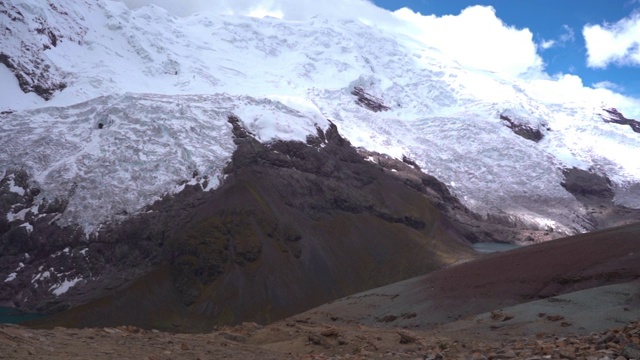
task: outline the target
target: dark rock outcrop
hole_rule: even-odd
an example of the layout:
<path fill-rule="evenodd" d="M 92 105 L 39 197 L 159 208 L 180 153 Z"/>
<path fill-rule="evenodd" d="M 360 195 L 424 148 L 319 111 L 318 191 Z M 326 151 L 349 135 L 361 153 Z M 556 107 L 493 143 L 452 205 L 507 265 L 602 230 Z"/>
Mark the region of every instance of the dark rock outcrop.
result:
<path fill-rule="evenodd" d="M 604 122 L 609 123 L 613 123 L 622 125 L 626 125 L 630 126 L 633 131 L 640 134 L 640 122 L 636 120 L 627 118 L 615 108 L 610 109 L 602 109 L 609 115 L 602 117 Z"/>
<path fill-rule="evenodd" d="M 21 90 L 25 93 L 33 92 L 44 99 L 49 100 L 56 91 L 60 91 L 66 88 L 67 84 L 63 81 L 55 80 L 50 79 L 50 73 L 51 65 L 40 62 L 34 62 L 33 67 L 28 67 L 13 59 L 4 53 L 0 53 L 0 63 L 6 66 L 15 76 L 18 81 Z"/>
<path fill-rule="evenodd" d="M 485 218 L 475 213 L 462 204 L 449 190 L 446 185 L 433 176 L 423 173 L 417 165 L 405 156 L 402 161 L 390 157 L 386 155 L 359 149 L 361 157 L 369 159 L 381 167 L 390 175 L 396 177 L 406 185 L 421 193 L 425 196 L 463 232 L 465 238 L 472 242 L 484 242 L 517 243 L 523 244 L 546 241 L 562 236 L 547 229 L 535 228 L 506 214 L 502 216 L 495 214 L 490 215 Z"/>
<path fill-rule="evenodd" d="M 566 168 L 562 170 L 563 174 L 565 177 L 565 181 L 561 183 L 561 186 L 578 198 L 578 200 L 589 200 L 598 199 L 604 201 L 613 201 L 614 193 L 610 179 L 604 175 L 601 175 L 574 167 L 570 169 Z"/>
<path fill-rule="evenodd" d="M 31 8 L 27 5 L 16 5 L 0 0 L 0 17 L 2 25 L 0 29 L 0 39 L 15 39 L 20 34 L 18 42 L 1 42 L 0 63 L 7 67 L 15 76 L 22 91 L 26 93 L 32 92 L 48 101 L 56 91 L 61 91 L 67 87 L 65 77 L 50 59 L 45 52 L 58 46 L 60 42 L 65 41 L 81 43 L 88 29 L 82 25 L 80 21 L 52 2 L 38 9 Z"/>
<path fill-rule="evenodd" d="M 541 141 L 544 137 L 543 133 L 539 129 L 535 129 L 527 125 L 519 123 L 513 120 L 509 117 L 504 115 L 500 115 L 500 119 L 504 121 L 507 127 L 511 129 L 515 134 L 524 138 L 531 141 L 537 142 Z"/>
<path fill-rule="evenodd" d="M 573 167 L 574 168 L 566 168 L 562 170 L 566 180 L 560 184 L 578 200 L 583 204 L 586 210 L 588 219 L 594 229 L 601 229 L 633 223 L 640 222 L 640 209 L 634 209 L 615 204 L 614 199 L 615 194 L 612 182 L 606 175 Z"/>
<path fill-rule="evenodd" d="M 69 295 L 78 296 L 77 301 L 87 300 L 91 295 L 64 292 L 61 297 L 55 295 L 58 285 L 78 281 L 77 289 L 83 289 L 93 275 L 103 275 L 111 273 L 120 278 L 115 284 L 119 284 L 128 272 L 130 263 L 120 264 L 116 262 L 117 252 L 112 252 L 113 248 L 106 250 L 110 257 L 107 261 L 99 256 L 99 251 L 91 251 L 104 247 L 109 238 L 104 237 L 94 243 L 90 242 L 82 228 L 78 225 L 62 227 L 55 223 L 66 210 L 67 200 L 62 198 L 46 199 L 41 197 L 40 190 L 32 184 L 27 172 L 22 169 L 9 169 L 0 181 L 0 272 L 3 284 L 0 288 L 0 303 L 10 306 L 18 306 L 25 310 L 43 312 L 53 312 L 65 309 L 76 302 L 68 302 L 63 299 Z M 103 276 L 106 282 L 103 286 L 109 288 L 109 276 Z"/>
<path fill-rule="evenodd" d="M 362 87 L 357 86 L 352 90 L 351 94 L 357 97 L 356 103 L 361 106 L 374 112 L 379 112 L 391 110 L 389 106 L 384 105 L 383 101 L 373 95 L 366 92 Z"/>
<path fill-rule="evenodd" d="M 268 144 L 259 143 L 243 126 L 240 118 L 229 116 L 237 148 L 224 172 L 226 178 L 221 188 L 204 193 L 199 186 L 189 186 L 182 192 L 153 204 L 144 212 L 119 224 L 108 225 L 85 244 L 92 275 L 55 299 L 56 306 L 86 304 L 56 315 L 45 321 L 48 326 L 103 326 L 123 324 L 187 331 L 209 330 L 215 325 L 248 321 L 271 322 L 343 296 L 431 271 L 476 256 L 458 225 L 449 221 L 425 196 L 378 165 L 367 161 L 339 134 L 335 125 L 308 138 L 307 143 L 278 141 Z M 48 309 L 45 299 L 26 300 L 21 305 Z M 446 196 L 446 189 L 433 182 L 432 186 Z M 94 301 L 98 294 L 106 296 Z"/>

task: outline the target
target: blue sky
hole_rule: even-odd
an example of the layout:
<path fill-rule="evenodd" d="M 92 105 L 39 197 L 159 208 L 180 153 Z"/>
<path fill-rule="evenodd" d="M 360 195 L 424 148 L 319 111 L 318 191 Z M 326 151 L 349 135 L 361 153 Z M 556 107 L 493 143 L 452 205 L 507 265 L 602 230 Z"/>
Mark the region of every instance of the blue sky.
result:
<path fill-rule="evenodd" d="M 480 1 L 462 0 L 372 0 L 377 6 L 393 11 L 405 7 L 425 15 L 435 15 L 439 17 L 447 15 L 458 15 L 465 8 L 475 5 L 492 6 L 495 10 L 496 16 L 507 25 L 521 29 L 528 28 L 533 36 L 533 40 L 538 46 L 537 53 L 543 58 L 545 71 L 551 75 L 562 73 L 578 75 L 586 86 L 603 85 L 609 82 L 615 85 L 606 84 L 615 91 L 638 98 L 640 97 L 640 64 L 630 65 L 620 65 L 612 62 L 603 67 L 596 68 L 587 64 L 587 46 L 582 29 L 587 25 L 600 25 L 605 28 L 631 16 L 640 14 L 640 0 L 529 0 L 525 1 L 505 0 Z M 635 47 L 640 41 L 640 27 L 638 27 L 637 41 Z M 549 46 L 546 50 L 542 45 Z"/>

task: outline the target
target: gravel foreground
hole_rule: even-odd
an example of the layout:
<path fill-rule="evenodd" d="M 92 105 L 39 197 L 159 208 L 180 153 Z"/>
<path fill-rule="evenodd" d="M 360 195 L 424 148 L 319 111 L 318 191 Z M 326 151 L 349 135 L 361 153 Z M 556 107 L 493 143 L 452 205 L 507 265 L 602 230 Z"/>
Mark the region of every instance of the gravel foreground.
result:
<path fill-rule="evenodd" d="M 346 325 L 334 326 L 328 323 L 318 323 L 312 320 L 281 321 L 265 327 L 252 323 L 245 323 L 239 326 L 221 328 L 209 334 L 175 334 L 126 326 L 114 328 L 105 328 L 36 330 L 14 325 L 0 325 L 0 359 L 146 359 L 150 360 L 173 359 L 369 359 L 387 358 L 408 359 L 548 359 L 619 360 L 640 359 L 640 321 L 602 332 L 583 335 L 554 335 L 542 333 L 526 337 L 512 336 L 497 340 L 489 336 L 483 340 L 481 334 L 464 338 L 436 330 L 428 331 L 411 331 L 404 329 L 387 329 Z M 494 331 L 488 326 L 488 332 Z"/>

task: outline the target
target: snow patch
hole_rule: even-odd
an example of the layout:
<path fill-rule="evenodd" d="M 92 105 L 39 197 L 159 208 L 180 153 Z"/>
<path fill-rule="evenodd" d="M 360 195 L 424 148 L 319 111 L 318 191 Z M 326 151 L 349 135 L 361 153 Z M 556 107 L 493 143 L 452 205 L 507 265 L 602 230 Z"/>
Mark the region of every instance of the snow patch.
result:
<path fill-rule="evenodd" d="M 51 275 L 50 271 L 46 271 L 41 273 L 40 273 L 33 277 L 31 283 L 35 283 L 37 281 L 42 281 L 46 279 L 50 278 Z"/>
<path fill-rule="evenodd" d="M 265 110 L 265 106 L 259 103 L 255 104 L 247 104 L 238 108 L 234 112 L 243 122 L 248 129 L 254 134 L 256 138 L 262 142 L 269 142 L 277 140 L 288 141 L 300 141 L 305 142 L 308 135 L 316 135 L 317 131 L 316 126 L 326 129 L 329 125 L 326 119 L 322 117 L 317 109 L 309 110 L 302 112 L 287 106 L 280 102 L 277 102 Z M 303 102 L 297 102 L 291 98 L 285 98 L 290 103 L 294 102 L 294 105 L 299 105 Z"/>
<path fill-rule="evenodd" d="M 34 93 L 30 93 L 26 94 L 20 89 L 18 81 L 12 72 L 4 64 L 0 64 L 0 84 L 2 84 L 2 96 L 0 96 L 0 111 L 12 110 L 30 108 L 44 104 L 46 102 Z"/>
<path fill-rule="evenodd" d="M 22 187 L 16 186 L 13 178 L 12 177 L 9 181 L 9 191 L 10 191 L 17 194 L 24 197 L 25 191 Z"/>
<path fill-rule="evenodd" d="M 30 208 L 23 209 L 18 212 L 19 213 L 13 213 L 13 210 L 9 211 L 6 215 L 7 220 L 10 222 L 16 221 L 21 220 L 19 221 L 24 221 L 27 214 L 31 212 L 32 214 L 37 215 L 38 213 L 38 205 L 35 205 Z"/>
<path fill-rule="evenodd" d="M 13 272 L 8 275 L 4 282 L 6 283 L 7 282 L 13 281 L 16 277 L 18 272 L 24 268 L 25 267 L 24 263 L 20 262 L 19 262 L 18 266 Z"/>
<path fill-rule="evenodd" d="M 25 223 L 19 226 L 22 227 L 26 228 L 26 229 L 29 235 L 30 234 L 31 234 L 33 230 L 34 229 L 32 225 L 28 223 Z"/>
<path fill-rule="evenodd" d="M 65 293 L 83 279 L 81 278 L 83 277 L 75 277 L 77 278 L 69 279 L 71 280 L 66 279 L 61 283 L 53 286 L 48 289 L 54 294 L 54 295 L 59 296 Z"/>
<path fill-rule="evenodd" d="M 4 281 L 5 283 L 10 282 L 14 280 L 16 278 L 17 274 L 16 272 L 11 272 L 13 273 L 10 273 Z"/>

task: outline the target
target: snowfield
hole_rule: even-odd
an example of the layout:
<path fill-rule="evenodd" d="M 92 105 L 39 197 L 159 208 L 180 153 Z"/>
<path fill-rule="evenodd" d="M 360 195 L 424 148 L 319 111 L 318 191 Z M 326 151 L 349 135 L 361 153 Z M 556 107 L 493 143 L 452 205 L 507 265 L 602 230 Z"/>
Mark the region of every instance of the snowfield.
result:
<path fill-rule="evenodd" d="M 217 188 L 221 180 L 222 171 L 235 149 L 228 116 L 233 113 L 243 116 L 249 129 L 264 141 L 279 139 L 304 141 L 307 134 L 315 131 L 315 125 L 326 127 L 326 120 L 294 110 L 276 101 L 220 94 L 216 95 L 170 96 L 146 94 L 126 94 L 121 96 L 104 96 L 68 107 L 42 108 L 2 116 L 0 140 L 7 147 L 0 154 L 0 163 L 5 167 L 26 167 L 43 192 L 38 197 L 51 200 L 57 197 L 69 199 L 69 206 L 57 223 L 63 226 L 79 222 L 88 233 L 105 221 L 111 221 L 138 212 L 142 207 L 159 199 L 161 195 L 181 190 L 186 181 L 195 181 L 207 189 Z"/>
<path fill-rule="evenodd" d="M 15 37 L 0 36 L 0 47 L 13 59 L 21 59 L 27 68 L 36 63 L 49 64 L 50 81 L 65 81 L 66 87 L 46 102 L 32 93 L 24 94 L 7 68 L 0 64 L 0 111 L 13 110 L 0 116 L 0 171 L 15 167 L 27 169 L 43 198 L 66 197 L 70 203 L 58 224 L 78 223 L 89 233 L 105 222 L 134 214 L 163 195 L 180 190 L 185 182 L 198 182 L 210 190 L 220 183 L 222 170 L 235 148 L 227 116 L 234 112 L 261 141 L 303 140 L 332 121 L 353 145 L 401 158 L 404 154 L 417 162 L 423 170 L 448 184 L 452 192 L 475 212 L 516 217 L 539 228 L 551 228 L 568 233 L 587 230 L 583 207 L 562 186 L 562 168 L 574 166 L 607 175 L 614 183 L 617 203 L 640 209 L 640 135 L 626 126 L 603 122 L 602 104 L 576 100 L 559 104 L 539 90 L 539 82 L 504 78 L 494 73 L 465 69 L 438 50 L 401 35 L 388 32 L 354 21 L 314 18 L 305 22 L 198 14 L 181 19 L 153 5 L 132 11 L 122 3 L 108 0 L 70 1 L 66 12 L 34 0 L 15 0 L 4 6 L 17 8 L 24 19 L 16 22 L 1 13 Z M 351 92 L 356 85 L 379 98 L 391 109 L 385 112 L 373 112 L 358 105 Z M 545 138 L 536 143 L 516 135 L 506 125 L 501 115 L 541 132 Z M 58 36 L 55 44 L 44 50 L 42 44 L 52 41 L 35 30 L 44 26 Z"/>

